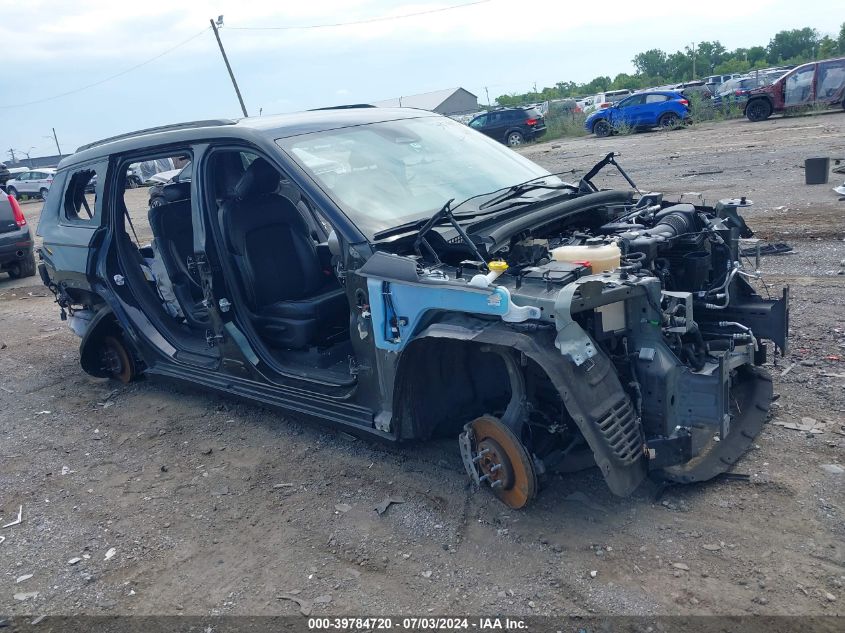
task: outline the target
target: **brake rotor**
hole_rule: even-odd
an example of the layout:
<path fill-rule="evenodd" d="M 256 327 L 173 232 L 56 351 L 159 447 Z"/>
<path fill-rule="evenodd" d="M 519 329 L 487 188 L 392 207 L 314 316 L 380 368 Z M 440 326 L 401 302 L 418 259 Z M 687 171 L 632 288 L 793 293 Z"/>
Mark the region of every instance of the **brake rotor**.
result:
<path fill-rule="evenodd" d="M 127 350 L 122 342 L 118 338 L 111 336 L 105 336 L 103 339 L 103 349 L 102 356 L 103 368 L 114 378 L 119 380 L 125 384 L 130 383 L 134 376 L 134 365 Z"/>
<path fill-rule="evenodd" d="M 471 457 L 478 475 L 479 483 L 488 485 L 496 496 L 509 507 L 516 509 L 526 506 L 537 494 L 537 479 L 533 461 L 524 446 L 512 431 L 498 419 L 492 416 L 485 415 L 476 419 L 468 425 L 472 433 Z"/>

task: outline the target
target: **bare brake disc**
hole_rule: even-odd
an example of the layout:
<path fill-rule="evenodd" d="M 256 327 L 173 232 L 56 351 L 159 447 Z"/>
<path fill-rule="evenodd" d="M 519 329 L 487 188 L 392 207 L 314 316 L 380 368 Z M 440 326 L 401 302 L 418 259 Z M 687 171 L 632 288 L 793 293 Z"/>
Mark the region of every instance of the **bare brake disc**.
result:
<path fill-rule="evenodd" d="M 520 441 L 509 428 L 494 416 L 484 415 L 466 425 L 459 439 L 462 457 L 468 473 L 477 484 L 488 486 L 498 498 L 511 508 L 518 509 L 528 504 L 537 494 L 537 477 L 532 459 Z"/>

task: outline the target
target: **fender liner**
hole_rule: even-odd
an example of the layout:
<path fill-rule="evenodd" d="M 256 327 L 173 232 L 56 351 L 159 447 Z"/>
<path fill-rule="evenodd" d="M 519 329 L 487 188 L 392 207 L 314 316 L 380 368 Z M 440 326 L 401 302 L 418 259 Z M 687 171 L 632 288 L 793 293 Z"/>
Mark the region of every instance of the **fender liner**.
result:
<path fill-rule="evenodd" d="M 520 332 L 503 323 L 469 325 L 450 323 L 437 323 L 423 330 L 415 339 L 430 338 L 446 338 L 500 346 L 522 352 L 544 370 L 562 399 L 564 406 L 586 440 L 609 488 L 615 495 L 626 496 L 632 493 L 648 474 L 641 424 L 609 358 L 598 347 L 591 361 L 578 366 L 555 349 L 555 335 L 553 331 L 540 330 L 529 333 Z"/>
<path fill-rule="evenodd" d="M 105 304 L 97 312 L 92 319 L 81 341 L 79 351 L 81 368 L 90 375 L 103 378 L 109 377 L 109 373 L 103 369 L 99 351 L 99 347 L 103 337 L 109 335 L 122 334 L 122 330 L 110 306 Z"/>

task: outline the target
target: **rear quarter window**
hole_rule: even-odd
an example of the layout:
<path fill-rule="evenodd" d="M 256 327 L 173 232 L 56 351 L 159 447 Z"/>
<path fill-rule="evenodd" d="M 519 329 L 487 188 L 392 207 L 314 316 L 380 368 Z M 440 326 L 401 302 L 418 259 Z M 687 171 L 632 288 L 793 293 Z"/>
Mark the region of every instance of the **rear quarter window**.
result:
<path fill-rule="evenodd" d="M 102 162 L 78 168 L 68 174 L 67 186 L 62 197 L 62 211 L 64 219 L 75 224 L 98 225 L 102 200 L 102 193 L 106 176 L 107 162 Z"/>

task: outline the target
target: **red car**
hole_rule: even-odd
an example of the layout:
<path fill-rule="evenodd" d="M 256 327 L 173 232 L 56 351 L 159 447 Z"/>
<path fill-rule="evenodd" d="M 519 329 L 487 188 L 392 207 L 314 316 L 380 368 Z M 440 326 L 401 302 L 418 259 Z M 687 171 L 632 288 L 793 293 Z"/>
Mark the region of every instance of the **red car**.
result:
<path fill-rule="evenodd" d="M 814 62 L 798 66 L 770 85 L 754 89 L 749 95 L 745 108 L 745 115 L 751 121 L 761 121 L 767 119 L 774 112 L 785 112 L 812 106 L 843 107 L 843 93 L 845 93 L 845 57 Z"/>

